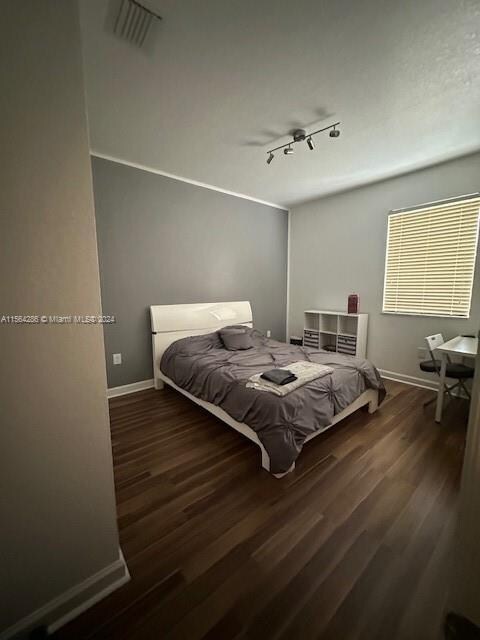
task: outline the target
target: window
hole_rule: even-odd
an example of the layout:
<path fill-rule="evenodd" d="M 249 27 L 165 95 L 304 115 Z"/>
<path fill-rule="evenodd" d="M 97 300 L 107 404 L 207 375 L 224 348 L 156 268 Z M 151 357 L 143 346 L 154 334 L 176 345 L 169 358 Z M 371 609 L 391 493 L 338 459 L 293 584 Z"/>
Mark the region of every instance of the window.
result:
<path fill-rule="evenodd" d="M 390 313 L 469 318 L 476 255 L 479 224 L 480 193 L 391 213 L 388 219 L 388 228 L 383 307 L 384 312 Z"/>

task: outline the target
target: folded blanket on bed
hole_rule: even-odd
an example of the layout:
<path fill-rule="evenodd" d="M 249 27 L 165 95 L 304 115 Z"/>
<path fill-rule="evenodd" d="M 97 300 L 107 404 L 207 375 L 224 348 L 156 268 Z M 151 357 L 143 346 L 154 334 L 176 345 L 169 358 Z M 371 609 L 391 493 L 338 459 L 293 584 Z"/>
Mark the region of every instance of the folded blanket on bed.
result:
<path fill-rule="evenodd" d="M 260 377 L 262 380 L 266 380 L 274 383 L 278 385 L 284 385 L 293 382 L 298 378 L 290 370 L 277 368 L 262 373 Z"/>
<path fill-rule="evenodd" d="M 282 397 L 302 386 L 316 379 L 333 373 L 333 369 L 328 366 L 307 361 L 299 361 L 287 366 L 288 370 L 295 375 L 297 379 L 287 384 L 281 385 L 276 384 L 267 380 L 263 379 L 261 373 L 251 376 L 247 382 L 246 386 L 261 391 L 266 391 Z"/>

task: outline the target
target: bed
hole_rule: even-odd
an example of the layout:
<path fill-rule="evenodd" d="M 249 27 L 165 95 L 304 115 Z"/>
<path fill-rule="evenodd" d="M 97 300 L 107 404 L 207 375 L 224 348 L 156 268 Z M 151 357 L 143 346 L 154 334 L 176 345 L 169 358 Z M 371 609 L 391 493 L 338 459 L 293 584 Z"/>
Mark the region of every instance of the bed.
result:
<path fill-rule="evenodd" d="M 261 466 L 278 478 L 294 470 L 296 459 L 305 443 L 324 432 L 361 407 L 367 406 L 370 413 L 375 412 L 385 394 L 383 383 L 375 367 L 366 360 L 278 342 L 267 338 L 253 328 L 252 310 L 249 301 L 171 305 L 150 306 L 155 389 L 161 389 L 167 384 L 245 436 L 261 449 Z M 246 381 L 251 374 L 277 367 L 282 367 L 299 360 L 306 360 L 326 364 L 334 369 L 333 374 L 307 384 L 281 399 L 267 392 L 246 388 Z M 242 352 L 228 351 L 223 347 L 218 333 L 221 328 L 241 324 L 252 337 L 254 348 Z"/>

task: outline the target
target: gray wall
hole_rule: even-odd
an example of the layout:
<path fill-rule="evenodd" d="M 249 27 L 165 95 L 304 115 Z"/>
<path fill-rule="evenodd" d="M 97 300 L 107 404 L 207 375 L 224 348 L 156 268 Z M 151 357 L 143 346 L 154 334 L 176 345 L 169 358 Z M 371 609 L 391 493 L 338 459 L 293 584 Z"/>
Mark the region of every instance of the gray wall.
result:
<path fill-rule="evenodd" d="M 348 293 L 359 293 L 361 311 L 370 313 L 367 355 L 380 368 L 409 376 L 423 377 L 418 367 L 417 347 L 424 347 L 424 336 L 441 331 L 446 339 L 465 332 L 476 332 L 480 324 L 480 259 L 477 265 L 470 319 L 450 319 L 386 315 L 382 314 L 384 267 L 388 212 L 393 209 L 478 191 L 480 186 L 480 154 L 476 154 L 427 169 L 326 198 L 310 202 L 294 208 L 291 215 L 290 333 L 299 333 L 303 327 L 303 310 L 309 308 L 346 309 Z"/>
<path fill-rule="evenodd" d="M 37 324 L 0 324 L 1 382 L 0 550 L 0 632 L 118 559 L 118 547 L 102 330 L 100 326 Z M 0 25 L 0 84 L 2 91 L 0 118 L 2 129 L 0 188 L 0 302 L 0 315 L 49 314 L 98 314 L 101 306 L 92 189 L 82 75 L 80 33 L 75 0 L 24 0 L 3 3 Z"/>
<path fill-rule="evenodd" d="M 116 315 L 116 324 L 104 327 L 108 385 L 112 387 L 153 378 L 149 308 L 150 304 L 170 304 L 243 300 L 251 300 L 255 326 L 264 331 L 270 328 L 273 337 L 284 340 L 286 319 L 287 245 L 288 219 L 286 212 L 247 200 L 207 189 L 99 158 L 92 157 L 103 313 Z M 112 353 L 122 353 L 122 365 L 112 365 Z"/>

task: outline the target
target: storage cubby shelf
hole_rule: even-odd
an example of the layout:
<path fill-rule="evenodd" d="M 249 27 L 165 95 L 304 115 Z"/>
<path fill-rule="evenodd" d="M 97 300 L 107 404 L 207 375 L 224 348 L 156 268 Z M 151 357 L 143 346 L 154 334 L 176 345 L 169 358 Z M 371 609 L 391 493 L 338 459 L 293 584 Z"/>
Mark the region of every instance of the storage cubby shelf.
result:
<path fill-rule="evenodd" d="M 368 314 L 359 313 L 355 314 L 350 314 L 341 311 L 319 310 L 312 309 L 304 311 L 304 345 L 314 348 L 326 348 L 346 354 L 366 358 L 367 337 Z"/>

